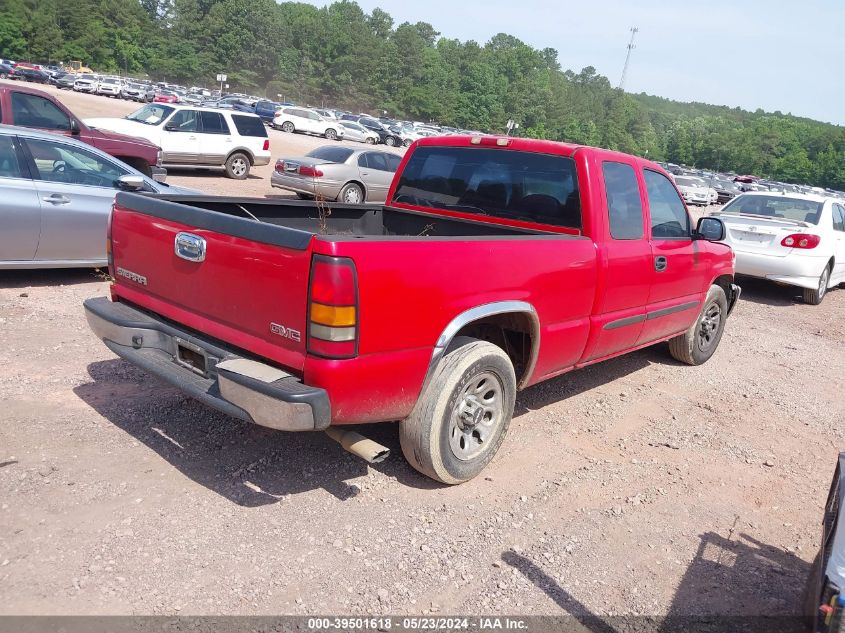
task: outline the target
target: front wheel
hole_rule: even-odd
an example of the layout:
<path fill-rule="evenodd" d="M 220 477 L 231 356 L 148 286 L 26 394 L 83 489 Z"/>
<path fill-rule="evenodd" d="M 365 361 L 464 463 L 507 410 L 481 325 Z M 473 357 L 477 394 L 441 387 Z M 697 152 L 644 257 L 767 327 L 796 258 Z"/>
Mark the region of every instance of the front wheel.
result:
<path fill-rule="evenodd" d="M 289 121 L 285 121 L 282 125 L 281 127 L 282 131 L 286 132 L 287 133 L 293 133 L 295 130 L 293 123 Z"/>
<path fill-rule="evenodd" d="M 405 147 L 409 147 L 411 145 L 412 141 L 409 139 L 405 139 L 403 142 L 403 146 Z"/>
<path fill-rule="evenodd" d="M 719 344 L 724 330 L 728 309 L 726 296 L 724 291 L 720 286 L 714 285 L 709 289 L 701 311 L 694 324 L 684 333 L 669 340 L 669 347 L 670 353 L 676 360 L 691 365 L 700 365 L 707 361 L 714 353 Z"/>
<path fill-rule="evenodd" d="M 387 146 L 392 147 L 396 146 L 396 141 L 395 137 L 391 136 L 387 136 L 384 141 Z"/>
<path fill-rule="evenodd" d="M 400 441 L 403 453 L 410 464 L 420 472 L 442 483 L 455 484 L 467 481 L 478 475 L 493 458 L 503 441 L 512 418 L 516 391 L 516 380 L 513 366 L 509 358 L 501 348 L 488 342 L 468 337 L 459 337 L 454 340 L 420 397 L 410 416 L 400 423 Z"/>
<path fill-rule="evenodd" d="M 819 305 L 827 293 L 830 277 L 831 268 L 829 264 L 822 273 L 819 279 L 817 287 L 814 289 L 803 289 L 803 299 L 805 303 L 812 305 Z"/>
<path fill-rule="evenodd" d="M 229 178 L 241 180 L 246 179 L 249 173 L 250 167 L 249 159 L 244 153 L 237 152 L 229 156 L 225 164 L 225 168 L 226 174 Z"/>
<path fill-rule="evenodd" d="M 325 132 L 324 135 L 327 140 L 333 140 L 331 141 L 337 140 L 338 136 L 336 131 L 332 128 L 328 128 Z"/>
<path fill-rule="evenodd" d="M 371 137 L 367 137 L 365 140 L 366 144 L 371 144 L 371 145 L 375 144 L 375 139 Z"/>

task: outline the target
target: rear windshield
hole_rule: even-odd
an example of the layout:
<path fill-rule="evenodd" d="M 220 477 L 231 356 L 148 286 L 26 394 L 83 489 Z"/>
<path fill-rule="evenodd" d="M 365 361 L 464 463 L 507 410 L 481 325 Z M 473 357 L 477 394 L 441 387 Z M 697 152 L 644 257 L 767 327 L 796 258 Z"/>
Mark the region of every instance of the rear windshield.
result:
<path fill-rule="evenodd" d="M 348 148 L 333 146 L 324 146 L 311 151 L 311 152 L 306 155 L 308 157 L 335 163 L 345 163 L 354 151 Z"/>
<path fill-rule="evenodd" d="M 786 219 L 814 224 L 819 224 L 823 203 L 818 201 L 781 196 L 751 195 L 741 195 L 729 203 L 722 209 L 722 213 L 744 214 Z"/>
<path fill-rule="evenodd" d="M 266 138 L 268 135 L 266 129 L 262 120 L 258 116 L 235 115 L 231 115 L 238 132 L 241 136 L 260 137 Z"/>
<path fill-rule="evenodd" d="M 577 229 L 581 229 L 581 212 L 575 163 L 571 158 L 523 151 L 472 147 L 422 146 L 413 152 L 402 173 L 393 198 L 395 202 L 553 225 Z"/>

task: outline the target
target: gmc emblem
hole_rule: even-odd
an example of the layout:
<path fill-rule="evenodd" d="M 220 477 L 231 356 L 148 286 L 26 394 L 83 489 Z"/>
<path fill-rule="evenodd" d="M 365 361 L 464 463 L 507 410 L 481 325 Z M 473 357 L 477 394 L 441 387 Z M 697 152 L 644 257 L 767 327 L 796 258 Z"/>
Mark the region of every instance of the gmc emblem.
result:
<path fill-rule="evenodd" d="M 283 325 L 272 322 L 271 321 L 270 326 L 271 333 L 276 334 L 280 336 L 297 342 L 301 342 L 301 335 L 300 331 L 286 327 Z"/>

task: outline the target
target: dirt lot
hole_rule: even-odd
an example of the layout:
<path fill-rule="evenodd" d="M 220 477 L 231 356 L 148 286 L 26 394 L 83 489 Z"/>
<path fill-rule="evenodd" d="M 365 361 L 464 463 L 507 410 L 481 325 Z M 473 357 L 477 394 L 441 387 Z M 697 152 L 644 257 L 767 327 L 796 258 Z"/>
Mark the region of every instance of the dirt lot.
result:
<path fill-rule="evenodd" d="M 540 614 L 795 614 L 818 539 L 821 510 L 843 434 L 845 407 L 837 386 L 845 372 L 845 291 L 832 292 L 818 308 L 801 304 L 792 290 L 749 280 L 716 356 L 704 366 L 692 369 L 672 361 L 663 344 L 523 391 L 507 441 L 483 477 L 453 489 L 436 485 L 404 464 L 394 425 L 378 425 L 365 431 L 394 450 L 392 458 L 371 468 L 321 434 L 284 434 L 241 423 L 210 410 L 117 359 L 88 330 L 80 307 L 84 298 L 106 294 L 108 286 L 89 271 L 0 272 L 0 508 L 0 613 L 146 614 L 501 613 Z M 175 175 L 171 181 L 220 193 L 269 194 L 269 167 L 256 170 L 258 178 L 238 183 L 218 176 Z M 83 117 L 122 112 L 134 106 L 97 97 L 61 93 L 61 97 Z M 274 155 L 301 151 L 322 141 L 272 132 Z"/>

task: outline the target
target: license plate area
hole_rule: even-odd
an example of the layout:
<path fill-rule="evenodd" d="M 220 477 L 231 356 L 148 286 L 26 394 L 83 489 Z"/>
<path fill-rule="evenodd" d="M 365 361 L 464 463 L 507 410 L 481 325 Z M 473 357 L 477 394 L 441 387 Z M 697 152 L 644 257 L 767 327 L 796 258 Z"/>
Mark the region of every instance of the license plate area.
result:
<path fill-rule="evenodd" d="M 188 369 L 194 373 L 203 377 L 208 377 L 208 368 L 209 362 L 207 353 L 200 347 L 178 337 L 173 338 L 176 348 L 174 359 L 177 364 Z"/>

